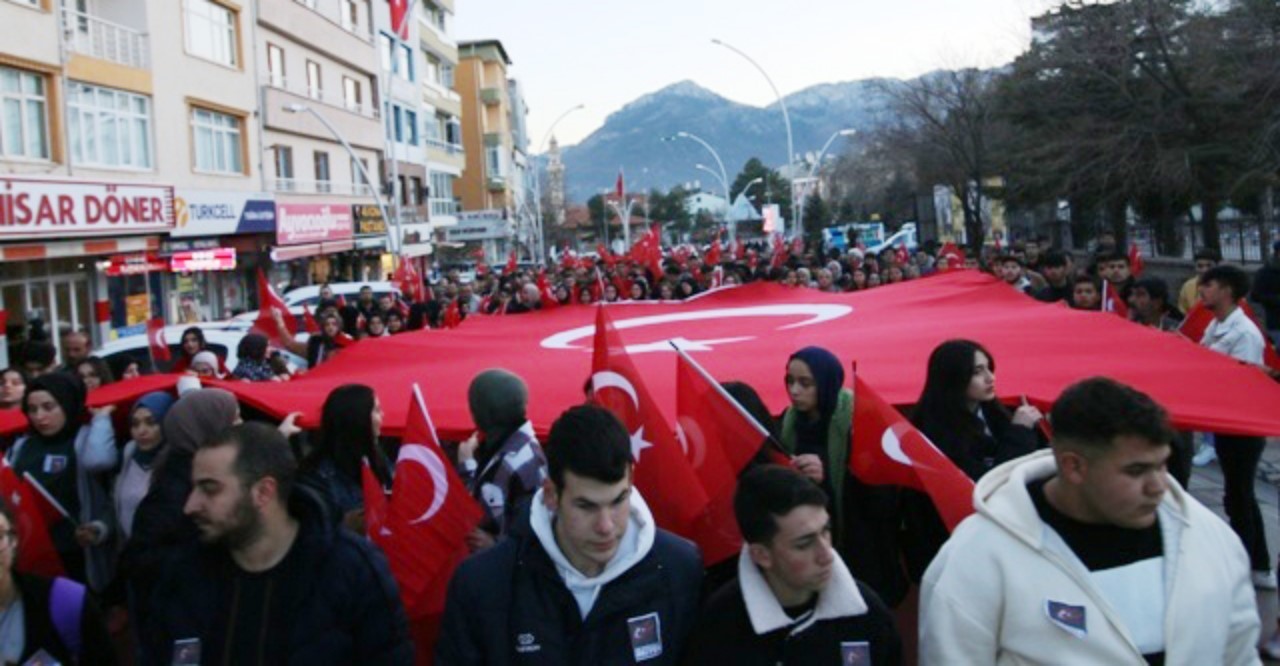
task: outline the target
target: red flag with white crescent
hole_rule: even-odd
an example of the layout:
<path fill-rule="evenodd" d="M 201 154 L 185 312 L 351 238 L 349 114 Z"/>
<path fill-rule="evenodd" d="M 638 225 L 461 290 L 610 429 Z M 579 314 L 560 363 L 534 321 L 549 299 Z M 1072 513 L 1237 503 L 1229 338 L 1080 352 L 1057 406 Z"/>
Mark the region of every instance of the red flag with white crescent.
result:
<path fill-rule="evenodd" d="M 20 546 L 17 551 L 16 566 L 21 572 L 49 577 L 65 575 L 63 563 L 52 542 L 48 529 L 50 523 L 42 509 L 43 502 L 34 488 L 20 478 L 6 460 L 0 459 L 0 495 L 16 516 L 16 524 L 11 526 Z"/>
<path fill-rule="evenodd" d="M 733 510 L 733 499 L 738 476 L 764 446 L 782 456 L 780 450 L 770 443 L 771 435 L 699 365 L 682 350 L 677 349 L 676 386 L 677 437 L 709 500 L 708 507 L 698 524 L 694 539 L 701 548 L 705 564 L 710 565 L 736 555 L 741 547 L 741 537 Z M 775 462 L 790 464 L 784 456 Z"/>
<path fill-rule="evenodd" d="M 853 420 L 853 440 L 849 468 L 858 479 L 868 484 L 904 486 L 922 491 L 928 495 L 949 531 L 973 511 L 973 481 L 958 468 L 900 413 L 869 387 L 854 369 L 855 404 Z"/>
<path fill-rule="evenodd" d="M 596 403 L 608 409 L 616 415 L 630 434 L 635 483 L 651 508 L 659 526 L 690 538 L 696 538 L 696 522 L 707 506 L 708 500 L 702 485 L 676 439 L 674 428 L 670 426 L 646 387 L 603 306 L 597 306 L 592 373 L 593 396 Z"/>
<path fill-rule="evenodd" d="M 323 331 L 314 317 L 308 305 L 303 304 L 304 318 L 304 327 L 306 332 L 311 335 L 317 335 Z"/>
<path fill-rule="evenodd" d="M 1136 242 L 1131 242 L 1129 247 L 1128 256 L 1130 267 L 1130 273 L 1135 277 L 1141 276 L 1145 269 L 1145 264 L 1139 247 Z"/>
<path fill-rule="evenodd" d="M 365 459 L 362 465 L 362 493 L 364 502 L 365 524 L 366 533 L 370 540 L 382 548 L 383 536 L 382 532 L 385 526 L 388 507 L 388 499 L 387 494 L 381 483 L 373 472 L 369 462 Z"/>
<path fill-rule="evenodd" d="M 167 362 L 171 360 L 171 355 L 169 347 L 164 334 L 165 323 L 163 318 L 150 318 L 147 323 L 148 346 L 153 361 L 163 361 Z"/>
<path fill-rule="evenodd" d="M 445 587 L 458 561 L 468 553 L 464 537 L 479 524 L 482 514 L 441 447 L 418 385 L 414 383 L 406 426 L 399 451 L 391 496 L 388 503 L 380 541 L 410 618 L 443 612 Z"/>

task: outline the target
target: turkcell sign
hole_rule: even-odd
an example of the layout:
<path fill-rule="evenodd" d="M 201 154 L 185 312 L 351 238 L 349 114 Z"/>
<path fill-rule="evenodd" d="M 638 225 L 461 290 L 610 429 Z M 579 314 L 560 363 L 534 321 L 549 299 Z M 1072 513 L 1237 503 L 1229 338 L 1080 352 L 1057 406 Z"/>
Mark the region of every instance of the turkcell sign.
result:
<path fill-rule="evenodd" d="M 43 179 L 0 177 L 0 239 L 49 238 L 65 238 L 169 231 L 174 224 L 172 187 L 164 186 Z"/>
<path fill-rule="evenodd" d="M 278 204 L 277 209 L 277 242 L 281 245 L 287 245 L 351 239 L 353 235 L 353 224 L 350 205 L 340 204 Z"/>
<path fill-rule="evenodd" d="M 170 235 L 176 237 L 220 236 L 241 234 L 274 232 L 276 227 L 276 204 L 269 193 L 178 189 L 175 198 L 175 226 Z"/>

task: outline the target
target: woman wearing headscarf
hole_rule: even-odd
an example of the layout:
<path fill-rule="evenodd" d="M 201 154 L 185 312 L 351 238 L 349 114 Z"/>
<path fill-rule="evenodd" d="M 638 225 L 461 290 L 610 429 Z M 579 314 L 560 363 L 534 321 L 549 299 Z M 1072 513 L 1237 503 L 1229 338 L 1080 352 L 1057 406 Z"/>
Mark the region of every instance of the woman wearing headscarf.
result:
<path fill-rule="evenodd" d="M 504 369 L 491 369 L 479 373 L 472 381 L 468 390 L 469 410 L 479 431 L 459 446 L 458 457 L 459 471 L 470 492 L 485 511 L 481 525 L 466 539 L 473 552 L 490 546 L 497 540 L 511 534 L 524 534 L 529 528 L 529 510 L 532 499 L 547 475 L 547 460 L 526 414 L 529 389 L 520 377 Z"/>
<path fill-rule="evenodd" d="M 69 518 L 50 525 L 50 535 L 69 577 L 87 584 L 95 590 L 102 590 L 109 581 L 114 565 L 114 549 L 108 543 L 114 534 L 110 500 L 96 476 L 114 468 L 118 458 L 111 418 L 111 406 L 94 410 L 91 420 L 85 403 L 87 391 L 79 377 L 65 373 L 52 373 L 34 379 L 28 386 L 23 401 L 23 409 L 29 424 L 28 434 L 18 440 L 5 457 L 18 475 L 30 475 L 66 512 Z"/>
<path fill-rule="evenodd" d="M 120 469 L 114 487 L 114 504 L 117 518 L 123 538 L 127 540 L 131 536 L 135 512 L 150 488 L 152 472 L 165 441 L 162 425 L 165 417 L 176 400 L 167 392 L 151 392 L 138 399 L 130 414 L 130 429 L 131 439 L 124 447 Z"/>
<path fill-rule="evenodd" d="M 364 534 L 364 503 L 362 483 L 362 466 L 367 459 L 373 473 L 384 489 L 392 487 L 391 465 L 378 444 L 383 415 L 379 400 L 371 387 L 358 384 L 347 384 L 334 389 L 326 399 L 322 409 L 320 429 L 315 446 L 301 464 L 300 482 L 317 489 L 333 520 L 339 520 L 355 533 Z"/>
<path fill-rule="evenodd" d="M 197 353 L 192 358 L 187 372 L 203 378 L 215 378 L 220 379 L 224 377 L 225 373 L 220 371 L 221 359 L 211 351 L 206 350 Z"/>
<path fill-rule="evenodd" d="M 197 540 L 198 533 L 193 523 L 184 513 L 184 506 L 192 488 L 191 474 L 195 451 L 202 442 L 230 426 L 241 421 L 239 407 L 232 393 L 214 388 L 199 388 L 184 393 L 168 410 L 162 425 L 166 443 L 153 463 L 150 488 L 136 510 L 131 527 L 131 535 L 122 558 L 121 574 L 128 577 L 136 603 L 137 619 L 136 626 L 144 626 L 151 587 L 160 564 L 172 549 Z"/>
<path fill-rule="evenodd" d="M 905 596 L 907 584 L 901 565 L 897 543 L 898 519 L 898 493 L 889 486 L 872 487 L 862 483 L 850 472 L 848 464 L 852 443 L 853 393 L 844 386 L 845 376 L 842 364 L 830 351 L 817 347 L 805 347 L 788 358 L 785 378 L 791 405 L 782 415 L 780 432 L 783 449 L 792 456 L 795 468 L 822 486 L 830 501 L 834 545 L 857 578 L 867 583 L 892 607 Z"/>
<path fill-rule="evenodd" d="M 91 356 L 77 363 L 74 369 L 85 384 L 86 390 L 91 391 L 108 384 L 114 383 L 115 377 L 110 367 L 101 357 Z"/>

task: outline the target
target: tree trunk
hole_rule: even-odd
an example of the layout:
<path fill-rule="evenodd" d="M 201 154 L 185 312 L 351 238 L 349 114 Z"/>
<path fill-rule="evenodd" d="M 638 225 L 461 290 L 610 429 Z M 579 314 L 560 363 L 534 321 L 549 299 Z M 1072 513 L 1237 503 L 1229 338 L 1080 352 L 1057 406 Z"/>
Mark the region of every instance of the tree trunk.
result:
<path fill-rule="evenodd" d="M 1119 197 L 1108 204 L 1107 213 L 1109 227 L 1116 240 L 1116 251 L 1124 252 L 1128 247 L 1127 208 L 1127 200 Z"/>
<path fill-rule="evenodd" d="M 1218 220 L 1218 201 L 1213 197 L 1206 197 L 1202 202 L 1202 226 L 1204 246 L 1211 249 L 1221 252 L 1221 243 Z"/>

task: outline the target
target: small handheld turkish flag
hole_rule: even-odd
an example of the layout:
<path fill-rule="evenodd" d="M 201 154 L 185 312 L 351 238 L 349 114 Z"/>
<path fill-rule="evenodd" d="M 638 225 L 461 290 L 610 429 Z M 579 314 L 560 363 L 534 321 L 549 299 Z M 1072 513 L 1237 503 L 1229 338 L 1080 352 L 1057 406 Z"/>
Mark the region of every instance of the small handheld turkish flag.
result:
<path fill-rule="evenodd" d="M 1135 277 L 1141 276 L 1145 269 L 1145 264 L 1139 247 L 1136 242 L 1131 242 L 1128 253 L 1128 257 L 1130 266 L 1130 273 Z"/>
<path fill-rule="evenodd" d="M 388 503 L 380 541 L 398 585 L 405 608 L 411 618 L 443 612 L 445 590 L 456 565 L 468 552 L 464 537 L 478 525 L 482 514 L 441 448 L 419 387 L 414 384 L 404 433 L 398 456 L 391 497 Z"/>
<path fill-rule="evenodd" d="M 387 494 L 381 483 L 373 472 L 369 462 L 365 459 L 362 465 L 362 492 L 364 503 L 365 523 L 366 533 L 372 542 L 382 547 L 388 504 Z"/>
<path fill-rule="evenodd" d="M 152 318 L 147 321 L 147 330 L 149 351 L 152 358 L 153 362 L 162 361 L 167 362 L 171 360 L 171 354 L 164 333 L 165 321 L 161 318 Z"/>
<path fill-rule="evenodd" d="M 254 321 L 252 329 L 264 335 L 278 346 L 284 346 L 280 343 L 281 337 L 281 332 L 273 313 L 278 311 L 290 336 L 297 334 L 297 322 L 281 297 L 276 293 L 267 280 L 260 267 L 257 272 L 257 284 L 259 303 L 259 315 Z"/>
<path fill-rule="evenodd" d="M 625 347 L 602 305 L 598 305 L 592 366 L 592 385 L 595 402 L 615 413 L 630 434 L 635 483 L 643 494 L 660 526 L 690 538 L 696 538 L 695 523 L 706 508 L 708 500 L 702 485 L 683 453 L 672 429 L 663 417 L 626 351 Z"/>
<path fill-rule="evenodd" d="M 693 467 L 708 497 L 708 509 L 699 523 L 695 538 L 702 550 L 705 563 L 712 564 L 737 554 L 741 546 L 741 538 L 733 511 L 733 499 L 738 476 L 762 448 L 781 454 L 776 445 L 771 446 L 771 435 L 691 357 L 677 347 L 678 356 L 676 370 L 677 434 L 687 460 Z M 780 456 L 780 464 L 790 465 L 786 456 Z"/>
<path fill-rule="evenodd" d="M 856 477 L 866 483 L 880 485 L 898 485 L 922 491 L 928 495 L 949 530 L 953 530 L 958 523 L 973 512 L 974 483 L 905 418 L 867 385 L 857 373 L 854 367 L 855 406 L 853 420 L 853 445 L 849 466 Z"/>
<path fill-rule="evenodd" d="M 1105 312 L 1111 312 L 1127 319 L 1129 314 L 1128 306 L 1124 301 L 1113 283 L 1104 280 L 1103 284 L 1102 303 L 1101 310 Z"/>
<path fill-rule="evenodd" d="M 311 335 L 317 335 L 321 333 L 321 328 L 311 312 L 309 307 L 305 304 L 303 305 L 304 315 L 304 326 L 307 333 Z"/>
<path fill-rule="evenodd" d="M 48 529 L 48 523 L 41 509 L 41 503 L 35 490 L 18 477 L 13 468 L 5 460 L 0 460 L 0 496 L 15 514 L 16 524 L 11 526 L 20 545 L 17 551 L 16 566 L 21 572 L 51 577 L 65 575 L 65 570 L 61 559 L 53 545 Z"/>

